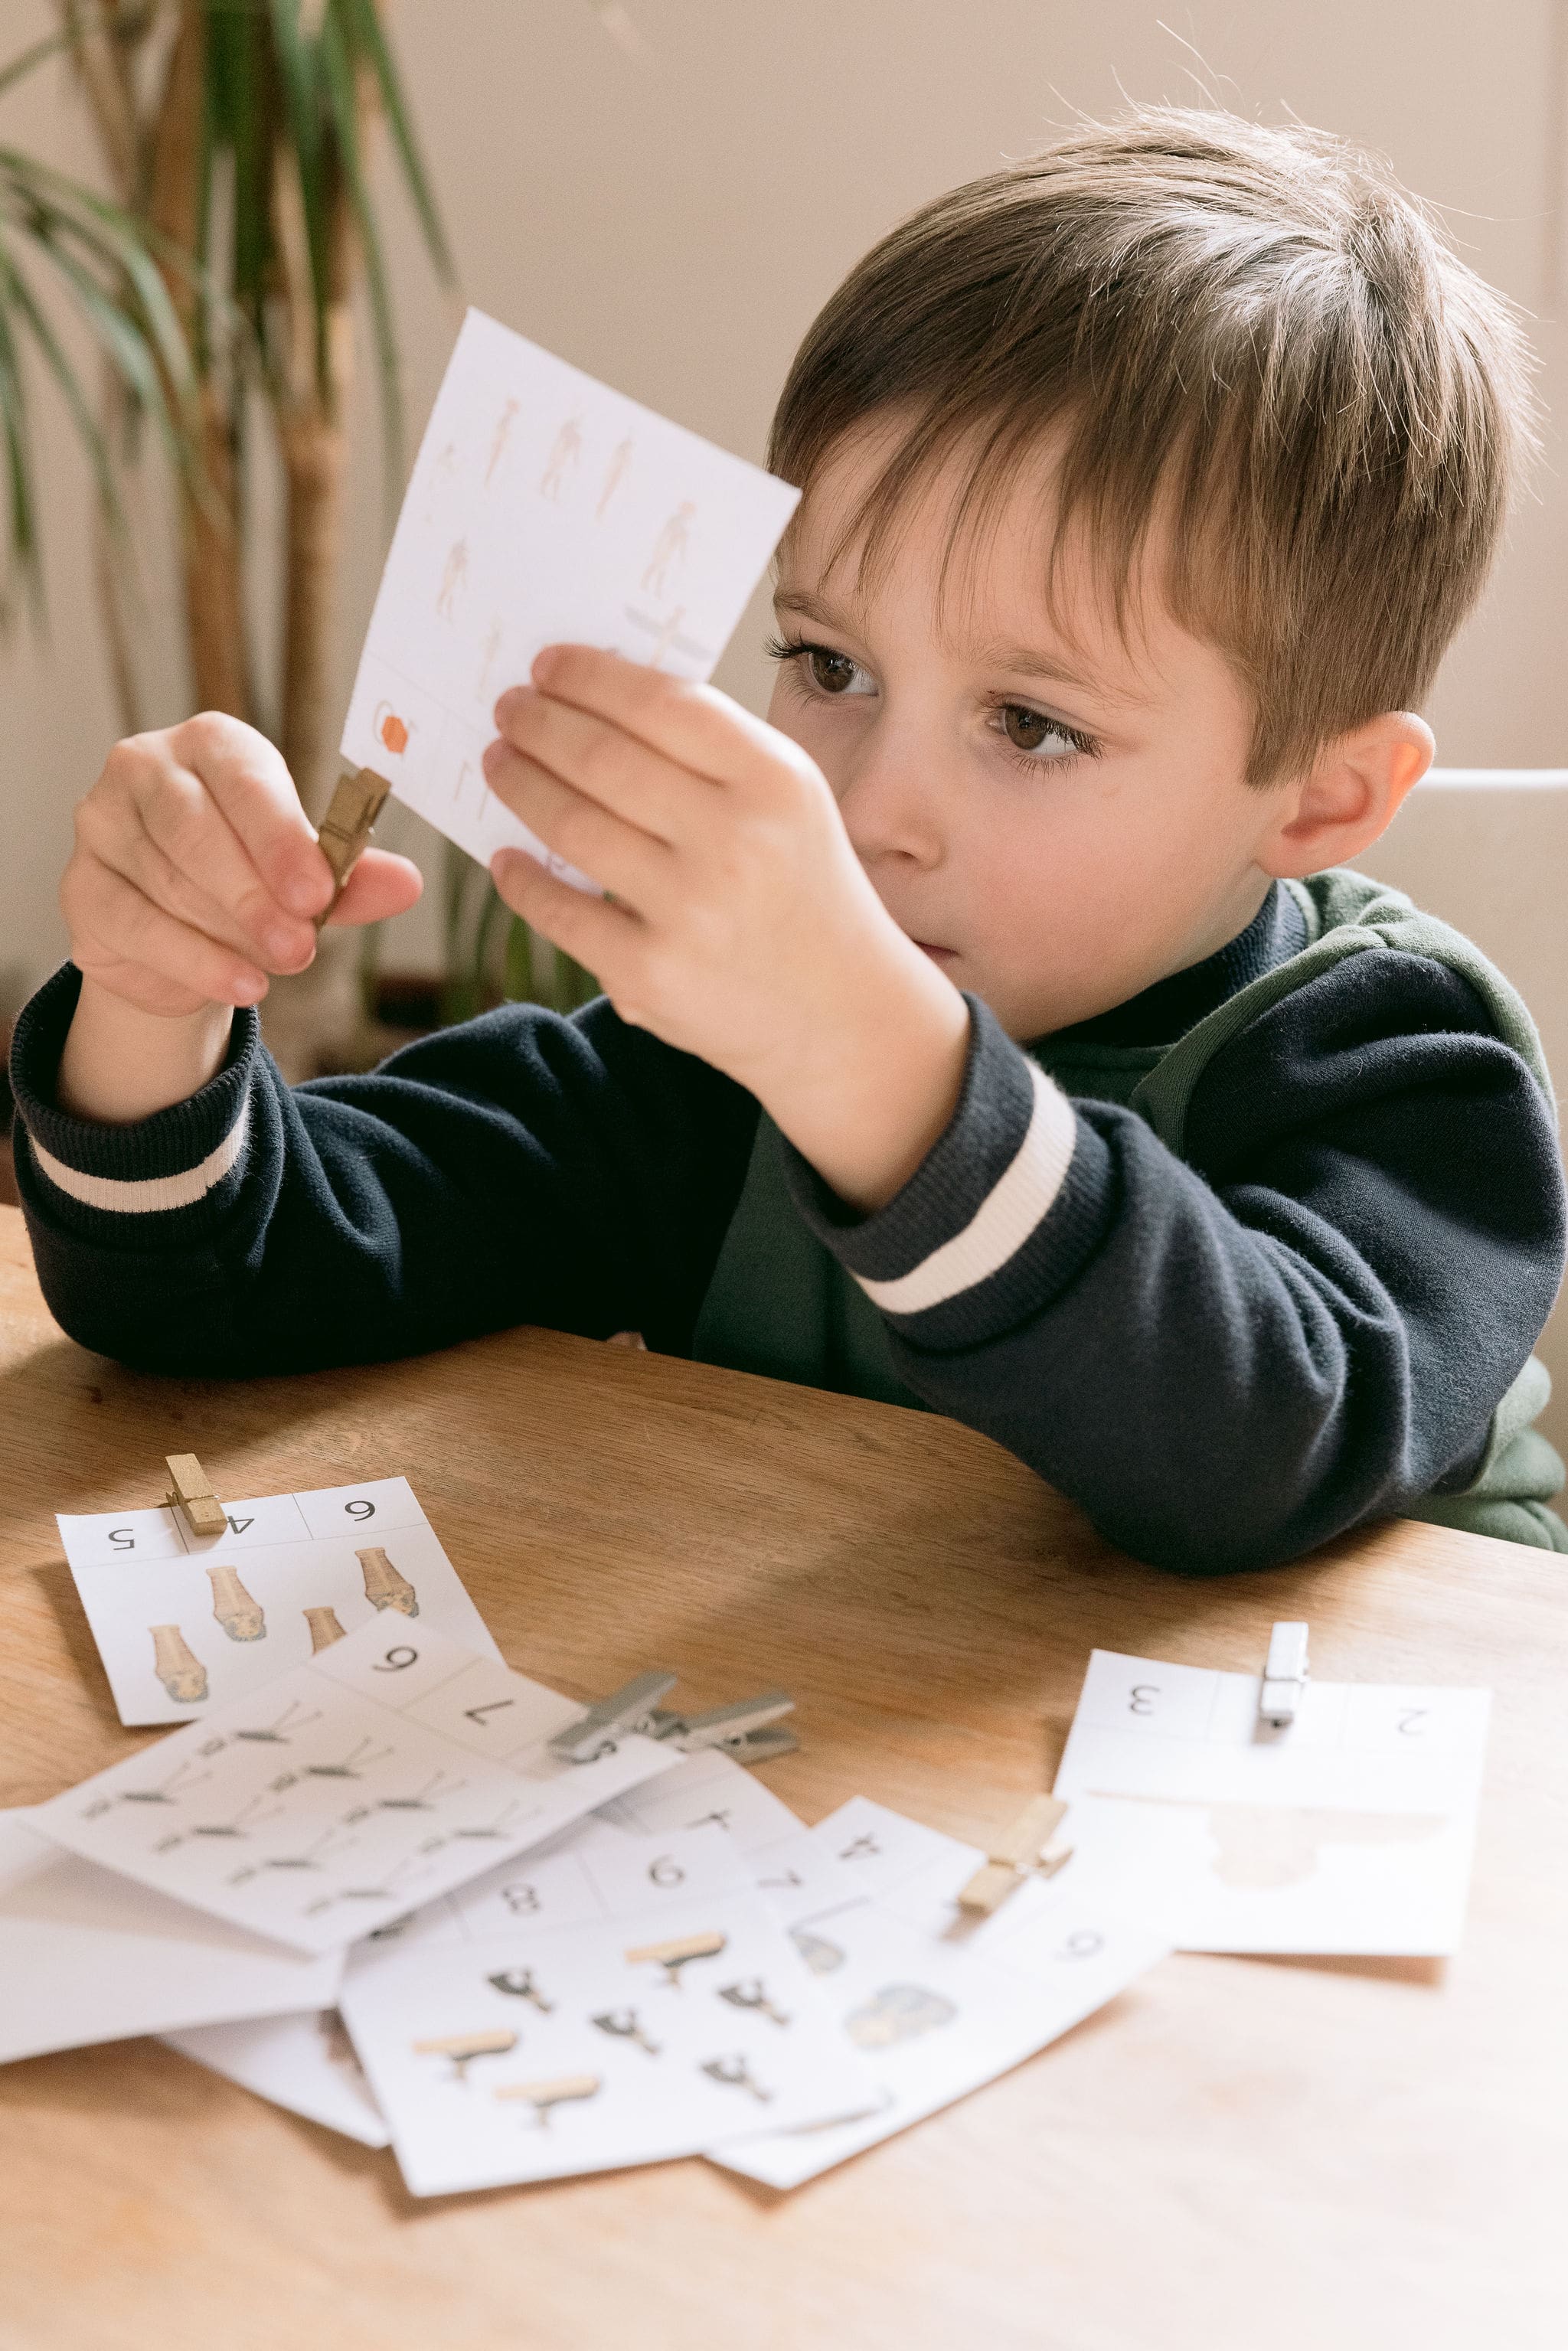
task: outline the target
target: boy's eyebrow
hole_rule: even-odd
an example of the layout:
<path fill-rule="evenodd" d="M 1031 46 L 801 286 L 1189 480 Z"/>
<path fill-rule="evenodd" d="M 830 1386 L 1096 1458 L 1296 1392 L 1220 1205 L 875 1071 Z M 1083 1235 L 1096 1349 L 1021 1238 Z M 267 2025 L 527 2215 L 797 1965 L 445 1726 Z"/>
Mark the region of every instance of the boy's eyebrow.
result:
<path fill-rule="evenodd" d="M 1077 670 L 1060 655 L 1027 646 L 995 641 L 976 647 L 977 657 L 983 666 L 1062 685 L 1094 695 L 1108 704 L 1143 707 L 1148 697 L 1111 687 L 1103 679 Z M 777 611 L 794 613 L 826 626 L 843 625 L 842 618 L 826 601 L 803 589 L 780 589 L 773 598 Z"/>

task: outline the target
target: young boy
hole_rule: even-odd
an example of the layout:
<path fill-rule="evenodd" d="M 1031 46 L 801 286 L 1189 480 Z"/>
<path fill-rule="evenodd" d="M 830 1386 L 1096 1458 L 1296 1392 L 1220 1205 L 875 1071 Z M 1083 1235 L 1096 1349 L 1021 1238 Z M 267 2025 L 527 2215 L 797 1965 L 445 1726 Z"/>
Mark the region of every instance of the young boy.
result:
<path fill-rule="evenodd" d="M 17 1030 L 18 1171 L 47 1299 L 84 1344 L 158 1370 L 239 1374 L 392 1356 L 524 1321 L 549 1324 L 949 1412 L 1009 1446 L 1137 1557 L 1197 1573 L 1281 1562 L 1373 1515 L 1411 1512 L 1561 1550 L 1560 1462 L 1529 1425 L 1546 1392 L 1530 1353 L 1563 1270 L 1564 1207 L 1550 1089 L 1529 1014 L 1473 946 L 1343 866 L 1378 837 L 1433 755 L 1417 704 L 1489 568 L 1528 426 L 1527 369 L 1513 320 L 1381 170 L 1319 134 L 1166 111 L 1097 128 L 933 204 L 873 251 L 812 327 L 782 397 L 770 462 L 806 494 L 779 557 L 778 686 L 767 726 L 719 695 L 582 648 L 555 648 L 498 704 L 488 782 L 543 840 L 611 893 L 578 896 L 516 852 L 495 864 L 507 903 L 599 975 L 607 995 L 570 1020 L 512 1005 L 402 1051 L 373 1075 L 286 1089 L 256 1040 L 267 976 L 308 963 L 330 878 L 277 755 L 249 729 L 212 716 L 119 746 L 83 807 L 63 894 L 74 959 L 30 1005 Z M 335 917 L 362 923 L 413 900 L 413 869 L 368 852 Z"/>

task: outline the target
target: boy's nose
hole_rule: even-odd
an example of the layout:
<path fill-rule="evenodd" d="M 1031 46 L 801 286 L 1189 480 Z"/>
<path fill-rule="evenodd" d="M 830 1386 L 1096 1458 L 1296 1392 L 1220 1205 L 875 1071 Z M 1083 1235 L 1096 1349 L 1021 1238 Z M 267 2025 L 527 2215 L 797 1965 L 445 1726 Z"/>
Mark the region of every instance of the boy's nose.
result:
<path fill-rule="evenodd" d="M 840 810 L 852 847 L 868 868 L 881 859 L 904 858 L 925 869 L 940 864 L 946 848 L 939 817 L 940 789 L 918 743 L 891 735 L 883 741 L 867 743 L 852 764 L 838 790 Z"/>

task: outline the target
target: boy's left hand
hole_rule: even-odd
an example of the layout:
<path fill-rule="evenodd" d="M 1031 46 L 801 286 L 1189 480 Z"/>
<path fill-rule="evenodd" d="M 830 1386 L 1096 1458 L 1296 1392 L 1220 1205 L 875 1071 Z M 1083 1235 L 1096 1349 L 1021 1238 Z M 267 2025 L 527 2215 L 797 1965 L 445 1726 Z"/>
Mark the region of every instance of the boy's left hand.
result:
<path fill-rule="evenodd" d="M 867 1210 L 886 1203 L 919 1165 L 953 1115 L 966 1063 L 969 1019 L 962 997 L 889 916 L 851 845 L 826 779 L 799 746 L 717 692 L 591 648 L 561 645 L 539 654 L 530 685 L 504 694 L 495 710 L 500 736 L 484 757 L 489 786 L 549 849 L 612 893 L 606 901 L 572 890 L 522 851 L 499 852 L 491 869 L 502 899 L 535 928 L 593 972 L 622 1019 L 718 1068 L 752 1092 L 818 1172 L 846 1200 Z"/>

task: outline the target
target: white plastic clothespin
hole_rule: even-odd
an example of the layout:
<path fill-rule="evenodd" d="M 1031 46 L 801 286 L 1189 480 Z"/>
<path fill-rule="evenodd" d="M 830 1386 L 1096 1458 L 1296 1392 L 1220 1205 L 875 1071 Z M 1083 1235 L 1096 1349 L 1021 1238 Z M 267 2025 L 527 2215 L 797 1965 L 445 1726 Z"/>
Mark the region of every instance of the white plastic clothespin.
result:
<path fill-rule="evenodd" d="M 1309 1676 L 1308 1639 L 1309 1628 L 1305 1622 L 1280 1621 L 1272 1625 L 1259 1702 L 1259 1719 L 1271 1728 L 1286 1728 L 1294 1722 Z"/>
<path fill-rule="evenodd" d="M 1048 1794 L 1034 1798 L 1010 1826 L 989 1843 L 987 1860 L 961 1888 L 956 1898 L 961 1908 L 988 1916 L 1030 1875 L 1052 1876 L 1071 1857 L 1072 1848 L 1056 1835 L 1068 1812 L 1067 1802 Z"/>
<path fill-rule="evenodd" d="M 743 1762 L 755 1762 L 790 1751 L 800 1744 L 792 1732 L 773 1726 L 796 1702 L 781 1688 L 689 1716 L 662 1708 L 659 1702 L 675 1686 L 676 1674 L 657 1668 L 639 1676 L 592 1707 L 549 1740 L 550 1751 L 572 1762 L 591 1762 L 611 1749 L 617 1738 L 639 1732 L 671 1743 L 689 1754 L 713 1747 Z"/>

